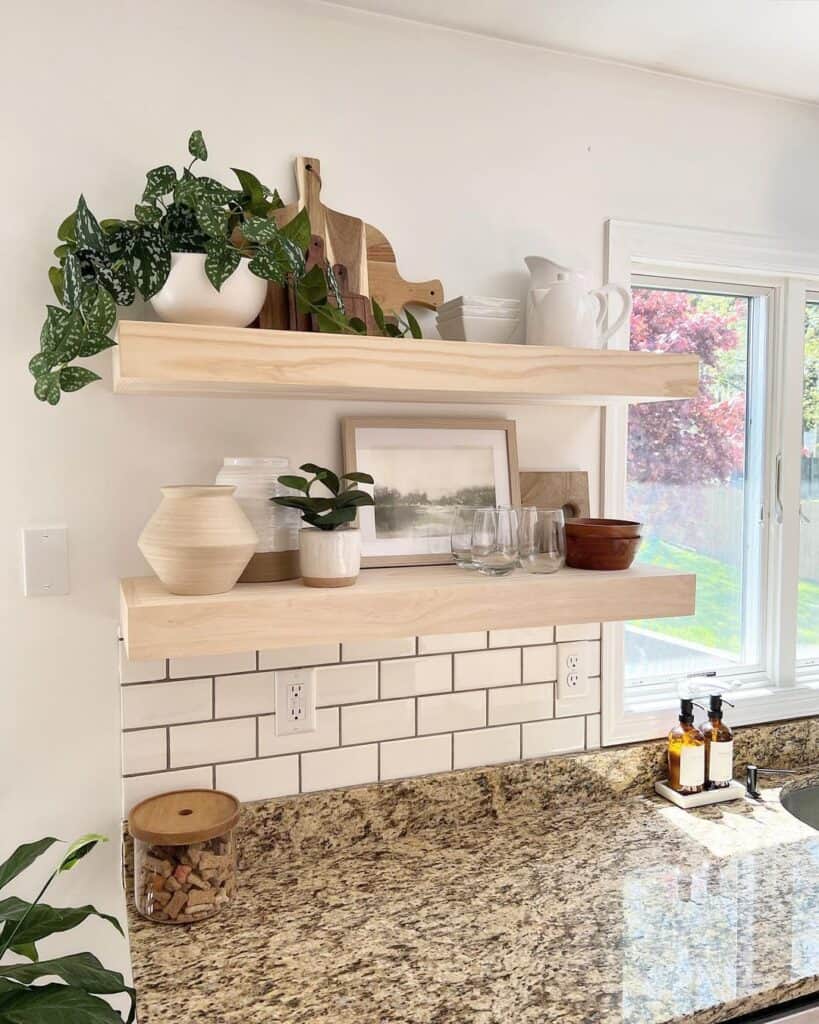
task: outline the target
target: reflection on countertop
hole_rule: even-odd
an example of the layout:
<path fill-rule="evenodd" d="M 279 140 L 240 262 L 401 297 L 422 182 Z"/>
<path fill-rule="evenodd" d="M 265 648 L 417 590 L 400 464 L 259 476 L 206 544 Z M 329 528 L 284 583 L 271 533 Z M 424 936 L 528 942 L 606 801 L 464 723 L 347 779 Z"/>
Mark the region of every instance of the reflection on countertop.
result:
<path fill-rule="evenodd" d="M 662 758 L 661 746 L 648 744 L 617 751 L 532 762 L 246 806 L 241 829 L 243 860 L 240 893 L 224 915 L 188 929 L 151 924 L 131 915 L 131 937 L 140 1024 L 167 1024 L 181 1020 L 218 1024 L 637 1024 L 683 1021 L 710 1024 L 819 990 L 819 834 L 787 813 L 771 788 L 760 805 L 748 800 L 685 812 L 646 792 Z M 819 719 L 748 730 L 739 748 L 763 762 L 773 748 L 789 751 L 792 766 L 806 763 L 806 752 L 819 749 Z"/>

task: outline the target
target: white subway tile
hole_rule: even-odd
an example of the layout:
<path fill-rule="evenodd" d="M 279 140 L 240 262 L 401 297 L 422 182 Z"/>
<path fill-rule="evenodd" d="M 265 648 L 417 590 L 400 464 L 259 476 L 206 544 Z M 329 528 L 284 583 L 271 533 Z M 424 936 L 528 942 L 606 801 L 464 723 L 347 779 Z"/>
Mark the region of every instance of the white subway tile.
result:
<path fill-rule="evenodd" d="M 589 678 L 588 683 L 588 694 L 578 697 L 573 696 L 562 698 L 558 696 L 555 702 L 555 717 L 560 718 L 573 717 L 578 715 L 595 714 L 601 711 L 600 678 Z"/>
<path fill-rule="evenodd" d="M 502 630 L 490 630 L 489 635 L 489 648 L 519 646 L 525 646 L 539 644 L 551 644 L 554 639 L 554 626 L 549 626 L 539 627 L 510 629 Z"/>
<path fill-rule="evenodd" d="M 175 678 L 194 676 L 208 676 L 255 671 L 256 667 L 256 656 L 255 651 L 216 655 L 200 656 L 170 659 L 170 677 Z"/>
<path fill-rule="evenodd" d="M 558 719 L 524 724 L 522 728 L 523 742 L 523 758 L 531 758 L 583 750 L 585 746 L 585 719 L 581 717 L 570 719 Z"/>
<path fill-rule="evenodd" d="M 195 679 L 184 681 L 128 686 L 121 689 L 123 728 L 127 729 L 211 719 L 213 707 L 212 688 L 212 679 Z"/>
<path fill-rule="evenodd" d="M 601 744 L 601 717 L 598 713 L 597 715 L 590 715 L 586 717 L 586 749 L 591 750 L 600 748 Z"/>
<path fill-rule="evenodd" d="M 486 725 L 486 700 L 484 691 L 467 691 L 469 692 L 447 694 L 436 696 L 419 697 L 417 701 L 418 707 L 418 735 L 447 732 L 460 729 L 470 729 Z"/>
<path fill-rule="evenodd" d="M 431 654 L 482 649 L 487 648 L 487 635 L 486 631 L 448 634 L 422 635 L 418 637 L 418 654 Z"/>
<path fill-rule="evenodd" d="M 275 711 L 275 673 L 271 671 L 250 674 L 219 677 L 215 678 L 215 702 L 216 718 L 236 717 L 244 715 L 268 714 Z"/>
<path fill-rule="evenodd" d="M 166 659 L 141 661 L 132 661 L 127 658 L 124 642 L 119 642 L 119 660 L 120 682 L 124 684 L 159 680 L 166 678 Z"/>
<path fill-rule="evenodd" d="M 415 732 L 415 702 L 411 699 L 404 700 L 383 701 L 341 708 L 341 742 L 345 746 L 413 736 Z"/>
<path fill-rule="evenodd" d="M 520 756 L 520 725 L 507 725 L 506 726 L 456 733 L 454 737 L 453 766 L 456 769 L 481 766 L 519 760 Z"/>
<path fill-rule="evenodd" d="M 555 645 L 524 648 L 523 653 L 523 682 L 528 683 L 548 681 L 554 681 L 557 677 L 557 649 Z"/>
<path fill-rule="evenodd" d="M 587 624 L 567 625 L 556 626 L 556 642 L 571 642 L 583 640 L 595 640 L 600 638 L 600 623 L 585 623 Z"/>
<path fill-rule="evenodd" d="M 247 718 L 171 727 L 170 732 L 170 767 L 178 767 L 236 760 L 256 756 L 256 721 L 252 718 Z"/>
<path fill-rule="evenodd" d="M 302 754 L 302 791 L 307 792 L 362 784 L 377 781 L 378 775 L 378 744 L 363 745 Z"/>
<path fill-rule="evenodd" d="M 385 780 L 405 778 L 447 771 L 451 769 L 452 740 L 449 734 L 438 735 L 387 742 L 381 745 L 381 766 L 380 779 Z"/>
<path fill-rule="evenodd" d="M 452 687 L 452 658 L 447 654 L 381 662 L 381 699 L 451 691 Z"/>
<path fill-rule="evenodd" d="M 154 729 L 142 730 L 135 732 L 126 732 L 122 734 L 122 761 L 123 773 L 127 775 L 137 773 L 161 771 L 167 768 L 166 730 L 162 729 Z"/>
<path fill-rule="evenodd" d="M 521 686 L 489 690 L 488 721 L 490 725 L 496 725 L 552 718 L 554 701 L 553 695 L 554 683 L 539 683 Z"/>
<path fill-rule="evenodd" d="M 521 656 L 519 648 L 512 648 L 461 654 L 456 654 L 454 662 L 454 690 L 474 689 L 483 687 L 515 685 L 521 683 Z"/>
<path fill-rule="evenodd" d="M 275 733 L 275 715 L 259 717 L 259 756 L 264 757 L 339 746 L 339 709 L 335 708 L 317 709 L 316 716 L 316 729 L 309 732 L 279 736 Z"/>
<path fill-rule="evenodd" d="M 374 662 L 363 662 L 320 668 L 316 668 L 316 702 L 318 707 L 375 700 L 378 700 L 378 664 Z"/>
<path fill-rule="evenodd" d="M 411 656 L 415 654 L 415 636 L 410 637 L 396 638 L 368 641 L 357 641 L 342 644 L 342 662 L 360 661 Z"/>
<path fill-rule="evenodd" d="M 323 664 L 335 663 L 339 661 L 339 644 L 329 644 L 294 647 L 271 650 L 264 650 L 259 652 L 259 668 L 264 670 L 282 668 L 290 668 L 305 667 Z"/>
<path fill-rule="evenodd" d="M 136 804 L 149 797 L 180 789 L 212 789 L 212 770 L 210 765 L 178 771 L 171 771 L 130 777 L 123 780 L 123 814 L 125 818 Z"/>
<path fill-rule="evenodd" d="M 254 801 L 295 794 L 299 793 L 299 760 L 297 755 L 270 758 L 216 765 L 216 788 L 230 792 L 242 801 Z"/>

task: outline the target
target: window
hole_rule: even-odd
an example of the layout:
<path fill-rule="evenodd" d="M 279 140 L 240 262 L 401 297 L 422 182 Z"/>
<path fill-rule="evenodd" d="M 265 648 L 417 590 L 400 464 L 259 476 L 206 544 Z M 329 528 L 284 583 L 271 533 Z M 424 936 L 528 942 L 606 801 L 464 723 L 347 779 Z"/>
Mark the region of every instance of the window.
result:
<path fill-rule="evenodd" d="M 819 665 L 819 297 L 809 296 L 806 308 L 803 362 L 802 433 L 799 519 L 800 523 L 798 600 L 797 607 L 797 661 L 800 666 Z"/>
<path fill-rule="evenodd" d="M 626 513 L 646 524 L 639 561 L 697 574 L 697 613 L 689 617 L 628 623 L 625 634 L 625 707 L 638 710 L 667 702 L 667 691 L 681 675 L 714 669 L 727 673 L 761 668 L 761 637 L 764 630 L 762 593 L 765 546 L 761 518 L 765 436 L 764 372 L 768 329 L 769 297 L 767 289 L 711 287 L 698 282 L 643 276 L 632 279 L 631 350 L 692 352 L 702 360 L 699 395 L 690 401 L 640 404 L 629 407 L 626 474 Z"/>
<path fill-rule="evenodd" d="M 645 524 L 640 560 L 697 574 L 697 613 L 687 618 L 604 624 L 602 652 L 602 742 L 607 745 L 661 736 L 667 731 L 685 674 L 714 670 L 718 686 L 737 700 L 731 721 L 740 724 L 819 714 L 819 251 L 801 250 L 754 236 L 666 226 L 610 221 L 607 226 L 607 280 L 631 283 L 635 305 L 630 330 L 619 331 L 608 347 L 697 352 L 702 368 L 699 395 L 687 401 L 629 406 L 612 403 L 603 411 L 603 515 L 639 517 Z"/>

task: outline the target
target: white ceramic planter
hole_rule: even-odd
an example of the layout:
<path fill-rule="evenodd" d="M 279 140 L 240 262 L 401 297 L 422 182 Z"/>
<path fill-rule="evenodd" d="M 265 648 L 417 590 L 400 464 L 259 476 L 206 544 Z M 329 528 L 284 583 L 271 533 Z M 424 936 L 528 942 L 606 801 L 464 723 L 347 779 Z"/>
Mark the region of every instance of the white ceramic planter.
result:
<path fill-rule="evenodd" d="M 248 268 L 248 260 L 242 259 L 238 267 L 222 285 L 218 292 L 208 279 L 204 269 L 205 253 L 171 253 L 171 272 L 162 288 L 149 302 L 162 321 L 189 324 L 201 324 L 244 327 L 251 323 L 258 315 L 264 303 L 267 291 L 267 282 L 253 274 Z"/>
<path fill-rule="evenodd" d="M 359 529 L 343 529 L 328 531 L 310 527 L 303 527 L 300 531 L 300 562 L 303 583 L 308 586 L 317 587 L 341 587 L 354 585 L 360 570 L 361 544 L 361 536 Z"/>
<path fill-rule="evenodd" d="M 138 542 L 139 549 L 163 584 L 172 593 L 190 595 L 218 594 L 228 591 L 234 586 L 255 550 L 258 540 L 256 532 L 233 496 L 233 486 L 176 486 L 162 488 L 162 501 L 144 528 Z"/>

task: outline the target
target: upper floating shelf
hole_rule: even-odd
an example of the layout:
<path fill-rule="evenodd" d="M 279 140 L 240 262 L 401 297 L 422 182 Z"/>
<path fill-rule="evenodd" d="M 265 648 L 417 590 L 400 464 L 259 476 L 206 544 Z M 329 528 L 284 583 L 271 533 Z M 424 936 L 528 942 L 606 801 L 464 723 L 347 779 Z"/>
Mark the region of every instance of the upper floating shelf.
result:
<path fill-rule="evenodd" d="M 270 395 L 278 397 L 461 403 L 488 402 L 532 403 L 568 399 L 602 405 L 611 400 L 656 401 L 694 397 L 698 387 L 698 358 L 693 355 L 444 341 L 430 339 L 412 340 L 137 321 L 119 321 L 118 348 L 114 350 L 114 390 L 119 393 L 217 395 Z"/>

